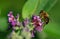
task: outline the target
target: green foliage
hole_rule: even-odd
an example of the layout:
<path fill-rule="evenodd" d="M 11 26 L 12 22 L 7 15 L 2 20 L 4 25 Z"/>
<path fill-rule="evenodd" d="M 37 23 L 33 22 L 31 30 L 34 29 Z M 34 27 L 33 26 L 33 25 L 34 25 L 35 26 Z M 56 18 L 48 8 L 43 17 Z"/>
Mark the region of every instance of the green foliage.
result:
<path fill-rule="evenodd" d="M 37 10 L 34 12 L 38 15 L 41 10 L 44 10 L 44 6 L 45 7 L 49 0 L 40 0 L 37 7 Z"/>
<path fill-rule="evenodd" d="M 43 10 L 48 11 L 52 9 L 53 6 L 54 8 L 54 6 L 57 2 L 57 0 L 48 0 L 48 1 Z"/>
<path fill-rule="evenodd" d="M 25 4 L 22 10 L 22 17 L 25 18 L 29 18 L 33 15 L 31 14 L 34 14 L 37 9 L 38 4 L 40 0 L 28 0 Z"/>
<path fill-rule="evenodd" d="M 0 18 L 0 31 L 4 31 L 7 30 L 8 25 L 7 20 L 6 18 Z"/>

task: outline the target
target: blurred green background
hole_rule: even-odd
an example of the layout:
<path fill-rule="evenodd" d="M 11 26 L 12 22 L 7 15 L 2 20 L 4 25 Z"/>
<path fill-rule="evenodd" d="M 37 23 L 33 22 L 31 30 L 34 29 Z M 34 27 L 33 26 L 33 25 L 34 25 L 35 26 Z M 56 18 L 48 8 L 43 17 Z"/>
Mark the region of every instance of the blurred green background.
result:
<path fill-rule="evenodd" d="M 39 32 L 36 33 L 36 37 L 32 39 L 60 39 L 60 0 L 57 0 L 56 4 L 49 10 L 46 10 L 50 7 L 49 6 L 48 2 L 44 8 L 45 11 L 47 11 L 50 17 L 50 21 L 48 25 L 45 26 L 43 31 L 39 33 Z M 12 31 L 6 31 L 7 27 L 8 26 L 6 22 L 7 22 L 7 14 L 11 9 L 14 13 L 15 16 L 17 14 L 15 13 L 20 13 L 21 15 L 22 9 L 24 5 L 27 0 L 0 0 L 0 39 L 6 39 L 7 34 L 8 34 Z M 54 1 L 55 0 L 53 0 L 53 1 Z M 43 3 L 44 5 L 44 2 Z M 52 4 L 52 3 L 51 2 L 51 4 Z M 45 7 L 46 7 L 46 8 L 45 9 Z"/>

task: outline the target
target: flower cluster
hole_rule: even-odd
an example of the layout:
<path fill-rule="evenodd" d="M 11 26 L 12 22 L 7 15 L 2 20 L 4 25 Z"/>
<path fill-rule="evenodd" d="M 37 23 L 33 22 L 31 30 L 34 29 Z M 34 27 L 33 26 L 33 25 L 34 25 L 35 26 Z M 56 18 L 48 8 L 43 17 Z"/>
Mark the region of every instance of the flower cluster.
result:
<path fill-rule="evenodd" d="M 16 26 L 16 25 L 20 26 L 19 18 L 19 14 L 17 14 L 16 18 L 14 17 L 12 13 L 14 12 L 10 11 L 8 15 L 8 22 L 11 23 L 12 26 Z"/>
<path fill-rule="evenodd" d="M 35 15 L 33 16 L 32 17 L 32 22 L 35 28 L 35 30 L 40 31 L 38 32 L 42 31 L 43 22 L 42 22 L 40 17 Z"/>
<path fill-rule="evenodd" d="M 9 24 L 10 24 L 14 30 L 13 31 L 17 30 L 14 27 L 19 27 L 20 30 L 19 31 L 24 31 L 25 30 L 26 32 L 30 32 L 31 35 L 31 37 L 34 37 L 34 33 L 35 33 L 35 31 L 39 31 L 40 32 L 42 31 L 43 25 L 44 22 L 42 22 L 41 18 L 40 18 L 40 16 L 34 15 L 31 18 L 31 19 L 29 19 L 27 18 L 22 21 L 21 22 L 19 21 L 20 18 L 19 18 L 20 17 L 18 13 L 16 17 L 13 16 L 13 12 L 12 11 L 9 12 L 9 14 L 8 14 L 8 22 L 9 22 Z M 22 35 L 20 34 L 20 35 Z M 9 27 L 10 27 L 10 26 Z M 22 28 L 21 27 L 22 27 Z M 21 28 L 21 29 L 20 28 Z M 18 29 L 17 29 L 18 30 Z M 22 33 L 22 32 L 21 33 Z"/>

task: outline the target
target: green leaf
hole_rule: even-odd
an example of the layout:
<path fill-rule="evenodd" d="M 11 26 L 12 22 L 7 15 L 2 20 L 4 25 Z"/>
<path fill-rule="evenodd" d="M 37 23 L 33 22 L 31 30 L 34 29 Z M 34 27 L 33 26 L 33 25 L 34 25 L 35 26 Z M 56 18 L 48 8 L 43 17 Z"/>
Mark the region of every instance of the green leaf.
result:
<path fill-rule="evenodd" d="M 28 0 L 25 4 L 22 10 L 22 17 L 25 18 L 29 18 L 34 12 L 35 14 L 35 12 L 37 9 L 38 4 L 40 0 Z"/>
<path fill-rule="evenodd" d="M 45 30 L 44 31 L 49 35 L 52 37 L 59 37 L 60 35 L 60 28 L 59 24 L 58 24 L 54 22 L 50 22 L 49 24 L 45 26 Z"/>
<path fill-rule="evenodd" d="M 8 25 L 7 20 L 6 18 L 0 18 L 0 31 L 4 31 L 7 30 Z"/>
<path fill-rule="evenodd" d="M 37 14 L 39 14 L 40 11 L 44 9 L 44 8 L 48 2 L 50 0 L 40 0 L 38 4 L 37 10 L 34 12 Z"/>
<path fill-rule="evenodd" d="M 51 9 L 57 2 L 57 0 L 49 0 L 47 4 L 45 5 L 44 10 L 47 11 L 51 10 Z"/>
<path fill-rule="evenodd" d="M 11 10 L 12 10 L 14 15 L 17 15 L 15 14 L 20 13 L 21 16 L 21 11 L 23 6 L 26 1 L 27 0 L 21 0 L 23 1 L 19 0 L 0 0 L 0 17 L 7 17 L 7 13 Z"/>

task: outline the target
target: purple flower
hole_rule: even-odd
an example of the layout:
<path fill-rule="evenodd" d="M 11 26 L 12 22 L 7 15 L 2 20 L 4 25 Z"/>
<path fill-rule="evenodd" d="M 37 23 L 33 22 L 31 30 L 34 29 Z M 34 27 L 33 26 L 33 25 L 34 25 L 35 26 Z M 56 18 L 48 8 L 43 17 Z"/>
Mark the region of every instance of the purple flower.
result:
<path fill-rule="evenodd" d="M 11 21 L 12 23 L 12 18 L 10 16 L 8 19 L 9 24 Z"/>
<path fill-rule="evenodd" d="M 29 19 L 26 18 L 23 22 L 23 26 L 25 26 L 29 24 Z"/>
<path fill-rule="evenodd" d="M 38 16 L 35 18 L 40 22 L 41 22 L 41 18 Z"/>
<path fill-rule="evenodd" d="M 13 15 L 12 13 L 14 12 L 10 11 L 8 15 L 8 22 L 13 26 L 17 25 L 16 24 L 16 20 Z"/>
<path fill-rule="evenodd" d="M 14 17 L 12 13 L 14 12 L 10 11 L 8 15 L 8 22 L 12 22 L 14 19 Z"/>
<path fill-rule="evenodd" d="M 31 35 L 33 36 L 31 37 L 35 37 L 34 33 L 36 32 L 32 31 Z"/>
<path fill-rule="evenodd" d="M 11 23 L 12 26 L 15 26 L 17 22 L 15 21 L 17 20 L 13 20 Z"/>
<path fill-rule="evenodd" d="M 36 20 L 37 16 L 35 15 L 33 15 L 32 18 L 34 20 Z"/>
<path fill-rule="evenodd" d="M 32 22 L 35 27 L 35 30 L 40 31 L 38 32 L 42 31 L 43 22 L 42 22 L 40 17 L 38 16 L 33 16 L 32 19 L 33 17 Z"/>
<path fill-rule="evenodd" d="M 9 17 L 14 14 L 11 14 L 14 12 L 10 11 L 8 15 Z"/>
<path fill-rule="evenodd" d="M 41 32 L 42 31 L 42 27 L 39 26 L 35 28 L 37 31 Z"/>
<path fill-rule="evenodd" d="M 14 20 L 14 16 L 10 16 L 8 19 L 9 22 L 12 22 Z"/>

